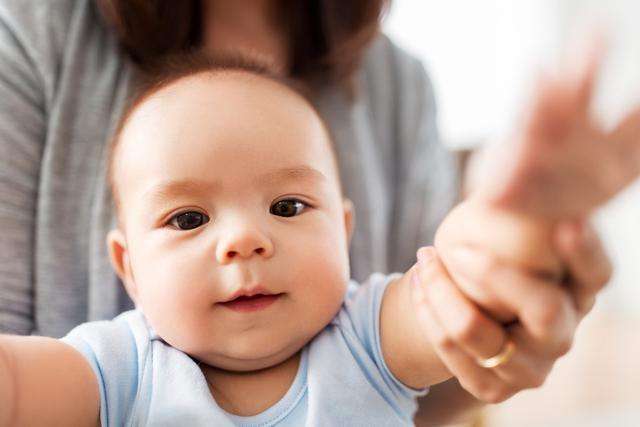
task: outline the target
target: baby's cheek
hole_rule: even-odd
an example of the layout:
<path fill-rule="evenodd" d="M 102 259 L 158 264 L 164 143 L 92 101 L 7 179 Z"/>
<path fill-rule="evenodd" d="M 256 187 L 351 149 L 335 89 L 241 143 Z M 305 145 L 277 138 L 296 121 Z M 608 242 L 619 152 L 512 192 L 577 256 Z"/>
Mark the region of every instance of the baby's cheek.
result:
<path fill-rule="evenodd" d="M 205 305 L 210 306 L 213 302 L 206 286 L 202 286 L 202 278 L 193 277 L 188 268 L 177 268 L 176 264 L 170 260 L 162 258 L 161 254 L 157 254 L 155 262 L 147 262 L 145 266 L 140 268 L 136 279 L 139 291 L 139 305 L 152 326 L 160 336 L 168 341 L 174 336 L 184 335 L 184 330 L 191 330 L 186 326 L 191 322 L 195 321 L 194 316 L 203 310 Z"/>
<path fill-rule="evenodd" d="M 293 285 L 292 296 L 296 302 L 300 315 L 305 317 L 308 324 L 313 324 L 315 330 L 309 332 L 314 334 L 324 327 L 335 315 L 342 304 L 348 282 L 348 264 L 347 267 L 338 255 L 323 257 L 306 257 L 291 269 Z"/>

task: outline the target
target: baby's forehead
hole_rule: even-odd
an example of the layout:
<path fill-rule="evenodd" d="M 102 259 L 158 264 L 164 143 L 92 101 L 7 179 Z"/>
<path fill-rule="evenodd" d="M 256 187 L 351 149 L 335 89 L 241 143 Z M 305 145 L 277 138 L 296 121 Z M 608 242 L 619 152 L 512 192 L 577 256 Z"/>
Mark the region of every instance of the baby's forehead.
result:
<path fill-rule="evenodd" d="M 339 188 L 337 165 L 329 133 L 317 111 L 305 98 L 283 84 L 264 77 L 241 72 L 227 72 L 218 74 L 204 73 L 183 78 L 161 89 L 147 97 L 132 113 L 122 129 L 119 153 L 114 160 L 123 171 L 117 175 L 130 176 L 125 169 L 139 169 L 156 158 L 159 163 L 177 161 L 185 150 L 201 152 L 203 156 L 224 155 L 223 151 L 215 151 L 216 147 L 232 145 L 235 156 L 253 156 L 252 152 L 265 154 L 264 149 L 269 147 L 283 157 L 301 155 L 314 167 L 318 166 L 335 179 Z"/>
<path fill-rule="evenodd" d="M 309 121 L 321 120 L 309 102 L 282 83 L 274 81 L 267 77 L 238 71 L 220 71 L 216 72 L 203 72 L 180 78 L 144 97 L 130 114 L 126 127 L 128 127 L 142 115 L 147 122 L 150 116 L 157 120 L 164 120 L 171 114 L 180 115 L 198 113 L 202 115 L 212 114 L 219 115 L 230 115 L 237 120 L 243 119 L 248 123 L 259 118 L 266 109 L 274 113 L 286 111 L 287 115 L 291 120 L 304 118 Z M 197 119 L 200 115 L 195 115 L 192 119 Z"/>
<path fill-rule="evenodd" d="M 325 152 L 333 157 L 333 143 L 326 125 L 313 105 L 299 93 L 282 83 L 263 76 L 240 71 L 224 71 L 213 73 L 201 73 L 180 79 L 152 94 L 140 103 L 129 119 L 122 132 L 123 145 L 140 147 L 155 144 L 151 149 L 162 149 L 161 142 L 174 141 L 186 145 L 191 139 L 206 138 L 206 144 L 200 144 L 201 148 L 223 143 L 232 138 L 246 149 L 253 147 L 257 149 L 277 140 L 274 148 L 282 149 L 287 147 L 285 140 L 298 141 L 291 148 Z M 192 149 L 198 145 L 192 144 Z"/>
<path fill-rule="evenodd" d="M 148 132 L 149 128 L 160 127 L 164 129 L 178 127 L 182 133 L 197 132 L 202 121 L 212 121 L 220 128 L 243 128 L 248 131 L 253 127 L 261 127 L 263 131 L 271 130 L 278 131 L 284 127 L 290 132 L 309 133 L 322 131 L 328 140 L 330 137 L 322 119 L 317 111 L 309 101 L 291 88 L 282 83 L 263 76 L 241 71 L 220 71 L 216 72 L 203 72 L 181 78 L 151 94 L 141 101 L 130 115 L 122 131 L 124 140 L 132 129 L 143 129 Z"/>

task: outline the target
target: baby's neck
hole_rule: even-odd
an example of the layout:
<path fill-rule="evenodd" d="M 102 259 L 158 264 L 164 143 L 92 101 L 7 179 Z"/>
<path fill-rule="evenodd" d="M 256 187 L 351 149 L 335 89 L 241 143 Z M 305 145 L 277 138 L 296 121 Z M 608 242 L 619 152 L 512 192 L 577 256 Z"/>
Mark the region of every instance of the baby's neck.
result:
<path fill-rule="evenodd" d="M 248 416 L 259 414 L 277 403 L 288 391 L 296 376 L 300 360 L 300 351 L 278 365 L 256 371 L 242 372 L 227 371 L 201 363 L 200 367 L 206 379 L 211 393 L 217 404 L 224 410 L 235 415 Z"/>

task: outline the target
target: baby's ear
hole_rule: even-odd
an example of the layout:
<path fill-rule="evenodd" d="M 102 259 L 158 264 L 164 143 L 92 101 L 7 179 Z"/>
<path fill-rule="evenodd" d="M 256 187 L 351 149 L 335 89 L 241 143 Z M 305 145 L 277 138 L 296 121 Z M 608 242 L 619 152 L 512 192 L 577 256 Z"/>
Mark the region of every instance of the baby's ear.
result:
<path fill-rule="evenodd" d="M 353 204 L 350 199 L 344 198 L 343 201 L 344 218 L 345 222 L 345 227 L 347 235 L 347 245 L 349 246 L 352 238 L 355 224 L 355 209 Z"/>
<path fill-rule="evenodd" d="M 109 232 L 107 236 L 107 242 L 111 264 L 116 273 L 123 283 L 128 294 L 133 301 L 137 304 L 137 287 L 133 278 L 130 264 L 126 239 L 122 231 L 118 229 L 114 229 Z"/>

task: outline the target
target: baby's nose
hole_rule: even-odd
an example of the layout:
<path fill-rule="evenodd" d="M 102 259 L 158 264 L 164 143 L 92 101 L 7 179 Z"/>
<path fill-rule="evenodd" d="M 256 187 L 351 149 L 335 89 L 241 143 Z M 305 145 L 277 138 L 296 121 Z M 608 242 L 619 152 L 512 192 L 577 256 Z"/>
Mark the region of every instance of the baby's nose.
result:
<path fill-rule="evenodd" d="M 216 251 L 216 255 L 217 261 L 221 264 L 227 264 L 238 258 L 247 259 L 254 255 L 258 255 L 267 258 L 271 256 L 273 252 L 273 245 L 270 239 L 263 232 L 251 228 L 243 227 L 228 231 L 219 241 Z"/>

